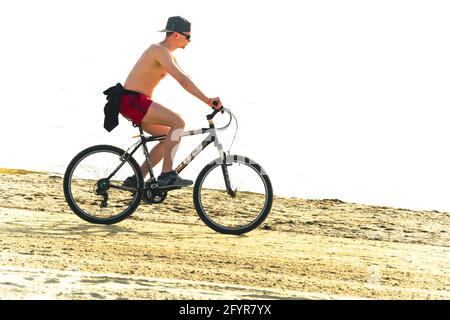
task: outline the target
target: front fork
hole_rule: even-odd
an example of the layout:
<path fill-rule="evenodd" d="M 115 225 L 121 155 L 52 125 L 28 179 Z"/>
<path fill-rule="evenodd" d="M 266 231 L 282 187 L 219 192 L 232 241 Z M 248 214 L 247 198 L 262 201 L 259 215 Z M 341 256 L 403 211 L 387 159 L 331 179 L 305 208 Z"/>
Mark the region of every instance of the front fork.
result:
<path fill-rule="evenodd" d="M 228 164 L 225 162 L 221 164 L 223 174 L 225 183 L 227 189 L 227 193 L 232 197 L 234 197 L 236 196 L 236 192 L 232 189 L 228 172 L 228 166 L 230 166 L 233 164 Z"/>
<path fill-rule="evenodd" d="M 221 167 L 227 192 L 231 197 L 235 197 L 236 195 L 236 191 L 232 189 L 232 188 L 228 171 L 228 167 L 232 165 L 231 163 L 227 164 L 227 154 L 223 151 L 223 147 L 222 146 L 218 141 L 217 136 L 215 140 L 214 139 L 215 144 L 219 151 L 222 160 Z"/>

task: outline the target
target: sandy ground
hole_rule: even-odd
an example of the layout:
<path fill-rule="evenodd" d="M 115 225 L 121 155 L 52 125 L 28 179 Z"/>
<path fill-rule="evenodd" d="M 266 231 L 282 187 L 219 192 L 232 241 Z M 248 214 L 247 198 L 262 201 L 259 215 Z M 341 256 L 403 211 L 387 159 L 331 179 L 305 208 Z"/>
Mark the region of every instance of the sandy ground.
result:
<path fill-rule="evenodd" d="M 130 218 L 114 226 L 99 226 L 85 222 L 72 213 L 64 199 L 61 176 L 0 169 L 0 296 L 4 299 L 290 299 L 450 299 L 450 213 L 434 211 L 417 211 L 344 203 L 338 200 L 306 200 L 275 197 L 271 214 L 260 228 L 243 236 L 229 236 L 216 233 L 208 228 L 198 217 L 193 206 L 191 189 L 178 190 L 171 193 L 163 204 L 155 205 L 142 204 Z"/>

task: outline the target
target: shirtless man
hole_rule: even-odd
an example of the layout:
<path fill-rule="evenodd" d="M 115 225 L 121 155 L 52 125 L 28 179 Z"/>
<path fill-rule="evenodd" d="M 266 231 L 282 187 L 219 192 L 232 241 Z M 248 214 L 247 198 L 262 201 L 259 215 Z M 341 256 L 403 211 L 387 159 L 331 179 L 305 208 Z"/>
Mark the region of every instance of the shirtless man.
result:
<path fill-rule="evenodd" d="M 150 46 L 142 55 L 130 73 L 124 85 L 124 89 L 132 91 L 138 94 L 124 94 L 120 101 L 120 113 L 136 125 L 142 125 L 144 131 L 154 136 L 166 135 L 167 137 L 152 149 L 149 155 L 151 166 L 155 167 L 164 157 L 162 172 L 157 182 L 160 187 L 171 186 L 178 186 L 183 187 L 191 185 L 194 181 L 182 179 L 173 169 L 173 161 L 185 124 L 181 116 L 151 99 L 154 89 L 168 73 L 179 82 L 184 89 L 211 107 L 218 109 L 222 106 L 220 98 L 209 98 L 195 85 L 187 74 L 181 69 L 172 53 L 177 49 L 186 47 L 190 41 L 191 34 L 190 23 L 184 18 L 177 16 L 168 19 L 166 29 L 159 32 L 166 32 L 166 38 L 161 42 Z M 134 176 L 126 179 L 125 184 L 131 186 L 137 184 Z M 148 173 L 148 167 L 145 161 L 141 167 L 144 178 Z"/>

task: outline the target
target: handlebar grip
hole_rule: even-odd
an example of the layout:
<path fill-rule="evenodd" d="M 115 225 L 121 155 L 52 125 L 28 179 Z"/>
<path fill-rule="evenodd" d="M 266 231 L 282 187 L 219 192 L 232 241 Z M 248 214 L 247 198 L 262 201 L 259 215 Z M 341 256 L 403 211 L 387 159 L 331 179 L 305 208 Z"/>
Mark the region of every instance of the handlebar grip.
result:
<path fill-rule="evenodd" d="M 213 105 L 216 106 L 220 105 L 219 104 L 217 100 L 215 100 L 214 102 L 213 100 Z M 222 115 L 224 113 L 223 106 L 217 111 L 221 111 Z M 215 110 L 217 110 L 216 108 Z"/>

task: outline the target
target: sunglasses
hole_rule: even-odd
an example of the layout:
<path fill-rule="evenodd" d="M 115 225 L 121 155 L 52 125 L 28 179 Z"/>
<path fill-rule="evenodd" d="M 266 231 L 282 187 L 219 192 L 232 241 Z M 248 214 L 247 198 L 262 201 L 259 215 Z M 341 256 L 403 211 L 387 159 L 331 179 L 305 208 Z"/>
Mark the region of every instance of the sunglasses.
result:
<path fill-rule="evenodd" d="M 182 35 L 189 41 L 191 37 L 191 35 L 188 35 L 181 32 L 177 32 Z"/>

